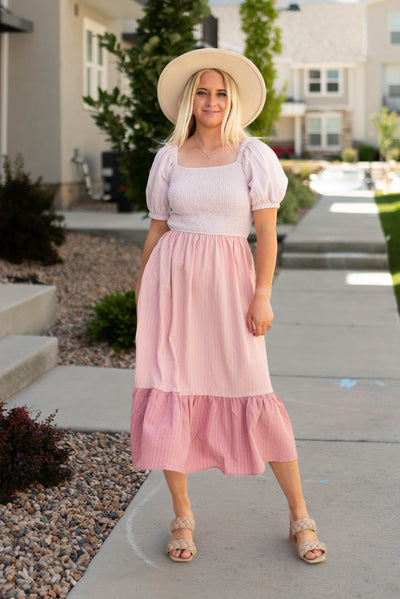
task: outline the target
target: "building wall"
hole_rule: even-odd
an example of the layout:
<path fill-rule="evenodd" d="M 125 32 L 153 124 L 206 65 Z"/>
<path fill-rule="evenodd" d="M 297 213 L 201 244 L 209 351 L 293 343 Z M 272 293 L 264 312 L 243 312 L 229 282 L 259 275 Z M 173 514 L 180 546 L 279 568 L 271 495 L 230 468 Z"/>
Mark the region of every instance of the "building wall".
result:
<path fill-rule="evenodd" d="M 59 35 L 60 9 L 58 0 L 42 0 L 38 2 L 26 2 L 26 0 L 10 0 L 9 9 L 34 23 L 34 33 L 14 33 L 9 35 L 9 93 L 8 124 L 8 154 L 12 160 L 18 152 L 23 155 L 26 169 L 34 178 L 41 176 L 46 183 L 58 183 L 61 177 L 60 85 L 60 66 Z"/>
<path fill-rule="evenodd" d="M 61 177 L 62 187 L 60 191 L 60 203 L 65 206 L 86 196 L 82 183 L 77 183 L 82 179 L 81 168 L 71 160 L 75 149 L 79 149 L 81 155 L 88 163 L 92 180 L 95 184 L 101 180 L 101 152 L 110 149 L 105 136 L 96 125 L 91 115 L 91 110 L 86 107 L 82 99 L 84 92 L 83 80 L 84 76 L 84 19 L 88 18 L 102 26 L 108 31 L 113 31 L 112 21 L 80 2 L 76 15 L 75 8 L 76 3 L 72 0 L 61 0 L 61 23 L 60 50 L 62 58 L 60 72 L 61 124 Z M 116 77 L 115 70 L 111 68 L 109 56 L 105 53 L 107 64 L 109 86 L 116 85 Z"/>
<path fill-rule="evenodd" d="M 243 52 L 245 43 L 245 36 L 241 29 L 241 25 L 238 5 L 213 5 L 211 0 L 209 3 L 213 16 L 218 19 L 218 37 L 219 47 L 229 50 L 239 52 Z"/>
<path fill-rule="evenodd" d="M 355 118 L 355 113 L 363 115 L 365 102 L 364 90 L 355 85 L 355 72 L 358 76 L 357 83 L 363 83 L 362 73 L 364 66 L 362 53 L 364 34 L 362 18 L 364 8 L 361 6 L 339 5 L 333 4 L 301 4 L 301 12 L 286 11 L 280 12 L 277 24 L 282 30 L 282 54 L 276 57 L 275 66 L 277 73 L 275 85 L 279 90 L 287 83 L 287 97 L 292 100 L 306 102 L 306 113 L 340 115 L 342 124 L 341 135 L 341 147 L 351 144 L 355 124 L 359 137 L 365 138 L 365 118 Z M 219 45 L 223 48 L 243 52 L 245 39 L 241 30 L 239 9 L 238 5 L 215 5 L 210 1 L 212 12 L 219 20 Z M 342 77 L 340 94 L 308 94 L 306 89 L 307 79 L 307 71 L 311 68 L 321 69 L 340 68 Z M 295 118 L 282 116 L 276 125 L 276 129 L 270 143 L 275 146 L 294 146 Z M 302 147 L 304 152 L 306 137 L 306 115 L 300 118 L 302 123 Z M 285 7 L 290 4 L 280 4 Z"/>
<path fill-rule="evenodd" d="M 381 2 L 376 2 L 371 4 L 366 7 L 367 15 L 367 55 L 366 76 L 369 83 L 367 88 L 366 101 L 366 121 L 365 126 L 371 136 L 376 136 L 375 129 L 371 123 L 369 117 L 372 113 L 376 113 L 380 111 L 382 104 L 382 98 L 384 91 L 384 67 L 387 65 L 400 65 L 400 44 L 389 44 L 388 23 L 388 15 L 391 13 L 400 13 L 400 5 L 399 0 L 384 0 Z"/>
<path fill-rule="evenodd" d="M 38 0 L 31 2 L 24 0 L 10 0 L 9 9 L 34 23 L 34 32 L 29 34 L 10 34 L 9 85 L 9 112 L 8 149 L 11 160 L 18 152 L 23 155 L 26 168 L 35 178 L 41 176 L 44 183 L 57 184 L 56 206 L 65 208 L 87 197 L 83 182 L 81 167 L 72 161 L 75 149 L 79 149 L 82 157 L 88 162 L 94 187 L 101 191 L 101 153 L 111 147 L 93 120 L 91 110 L 83 103 L 84 85 L 84 20 L 88 18 L 119 37 L 121 30 L 126 24 L 105 15 L 124 15 L 121 11 L 115 12 L 108 4 L 91 0 Z M 122 82 L 113 58 L 105 52 L 104 56 L 107 63 L 107 88 L 111 89 Z M 128 2 L 126 10 L 127 14 L 131 13 L 133 2 Z M 96 11 L 95 6 L 105 6 L 105 12 Z"/>
<path fill-rule="evenodd" d="M 361 63 L 354 68 L 353 67 L 350 80 L 349 99 L 349 104 L 351 108 L 352 120 L 352 134 L 354 142 L 361 142 L 371 144 L 373 140 L 368 137 L 368 132 L 366 126 L 367 117 L 366 112 L 366 97 L 367 93 L 366 84 L 366 69 L 364 63 Z"/>

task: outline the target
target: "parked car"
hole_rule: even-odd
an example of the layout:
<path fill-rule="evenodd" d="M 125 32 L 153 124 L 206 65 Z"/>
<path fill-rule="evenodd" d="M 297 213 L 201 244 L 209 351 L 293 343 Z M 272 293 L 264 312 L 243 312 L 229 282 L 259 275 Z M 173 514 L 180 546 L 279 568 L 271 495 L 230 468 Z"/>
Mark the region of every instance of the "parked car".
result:
<path fill-rule="evenodd" d="M 393 172 L 389 173 L 389 180 L 390 178 L 389 189 L 390 193 L 400 193 L 400 170 L 394 173 Z"/>
<path fill-rule="evenodd" d="M 344 193 L 354 191 L 368 190 L 373 188 L 373 181 L 370 175 L 363 168 L 349 165 L 333 165 L 325 168 L 318 174 L 314 174 L 310 175 L 310 188 L 314 191 L 320 194 L 325 194 L 333 195 L 336 193 Z"/>

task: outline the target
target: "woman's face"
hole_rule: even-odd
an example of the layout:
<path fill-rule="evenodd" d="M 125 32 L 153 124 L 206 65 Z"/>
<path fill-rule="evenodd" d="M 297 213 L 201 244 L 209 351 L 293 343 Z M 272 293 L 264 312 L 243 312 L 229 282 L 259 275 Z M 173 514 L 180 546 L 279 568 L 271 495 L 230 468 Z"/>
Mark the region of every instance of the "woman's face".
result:
<path fill-rule="evenodd" d="M 196 92 L 193 104 L 193 114 L 196 120 L 196 126 L 202 126 L 210 128 L 220 127 L 227 108 L 227 94 L 224 80 L 221 74 L 215 71 L 210 71 L 201 75 L 201 77 Z"/>

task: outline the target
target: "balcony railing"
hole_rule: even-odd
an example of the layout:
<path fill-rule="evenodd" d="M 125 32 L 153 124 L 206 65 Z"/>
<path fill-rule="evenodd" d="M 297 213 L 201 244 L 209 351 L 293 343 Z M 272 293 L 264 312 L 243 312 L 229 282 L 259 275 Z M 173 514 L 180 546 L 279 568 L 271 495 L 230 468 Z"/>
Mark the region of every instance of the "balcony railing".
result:
<path fill-rule="evenodd" d="M 285 102 L 282 103 L 281 116 L 301 116 L 305 114 L 306 106 L 305 102 L 301 100 L 296 100 L 292 98 L 288 98 Z"/>

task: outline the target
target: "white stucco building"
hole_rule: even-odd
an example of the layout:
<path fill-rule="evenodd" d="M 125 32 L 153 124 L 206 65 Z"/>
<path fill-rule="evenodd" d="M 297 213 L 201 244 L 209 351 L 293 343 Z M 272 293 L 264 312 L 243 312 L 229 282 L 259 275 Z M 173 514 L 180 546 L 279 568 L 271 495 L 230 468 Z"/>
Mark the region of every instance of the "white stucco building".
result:
<path fill-rule="evenodd" d="M 276 57 L 277 86 L 280 90 L 286 82 L 288 99 L 283 105 L 280 119 L 271 143 L 279 153 L 301 156 L 304 152 L 315 156 L 327 156 L 338 153 L 344 148 L 359 143 L 372 144 L 374 130 L 370 120 L 370 114 L 380 111 L 383 104 L 400 113 L 400 0 L 364 0 L 349 3 L 335 2 L 300 1 L 295 6 L 280 0 L 276 3 L 280 15 L 276 23 L 282 31 L 282 54 Z M 241 29 L 239 10 L 240 2 L 211 0 L 212 13 L 219 19 L 219 47 L 243 52 L 245 39 Z"/>
<path fill-rule="evenodd" d="M 90 116 L 90 111 L 81 98 L 87 94 L 96 95 L 98 85 L 110 89 L 121 83 L 121 77 L 107 52 L 98 48 L 96 34 L 107 31 L 115 33 L 120 40 L 122 32 L 133 32 L 142 10 L 141 2 L 129 0 L 0 0 L 0 6 L 4 8 L 0 13 L 1 48 L 0 65 L 0 155 L 7 154 L 13 160 L 18 152 L 23 156 L 26 169 L 35 178 L 41 176 L 44 182 L 57 185 L 58 190 L 56 200 L 58 206 L 67 207 L 85 195 L 81 169 L 72 160 L 76 148 L 87 161 L 93 180 L 101 181 L 101 152 L 109 149 L 109 144 Z"/>

